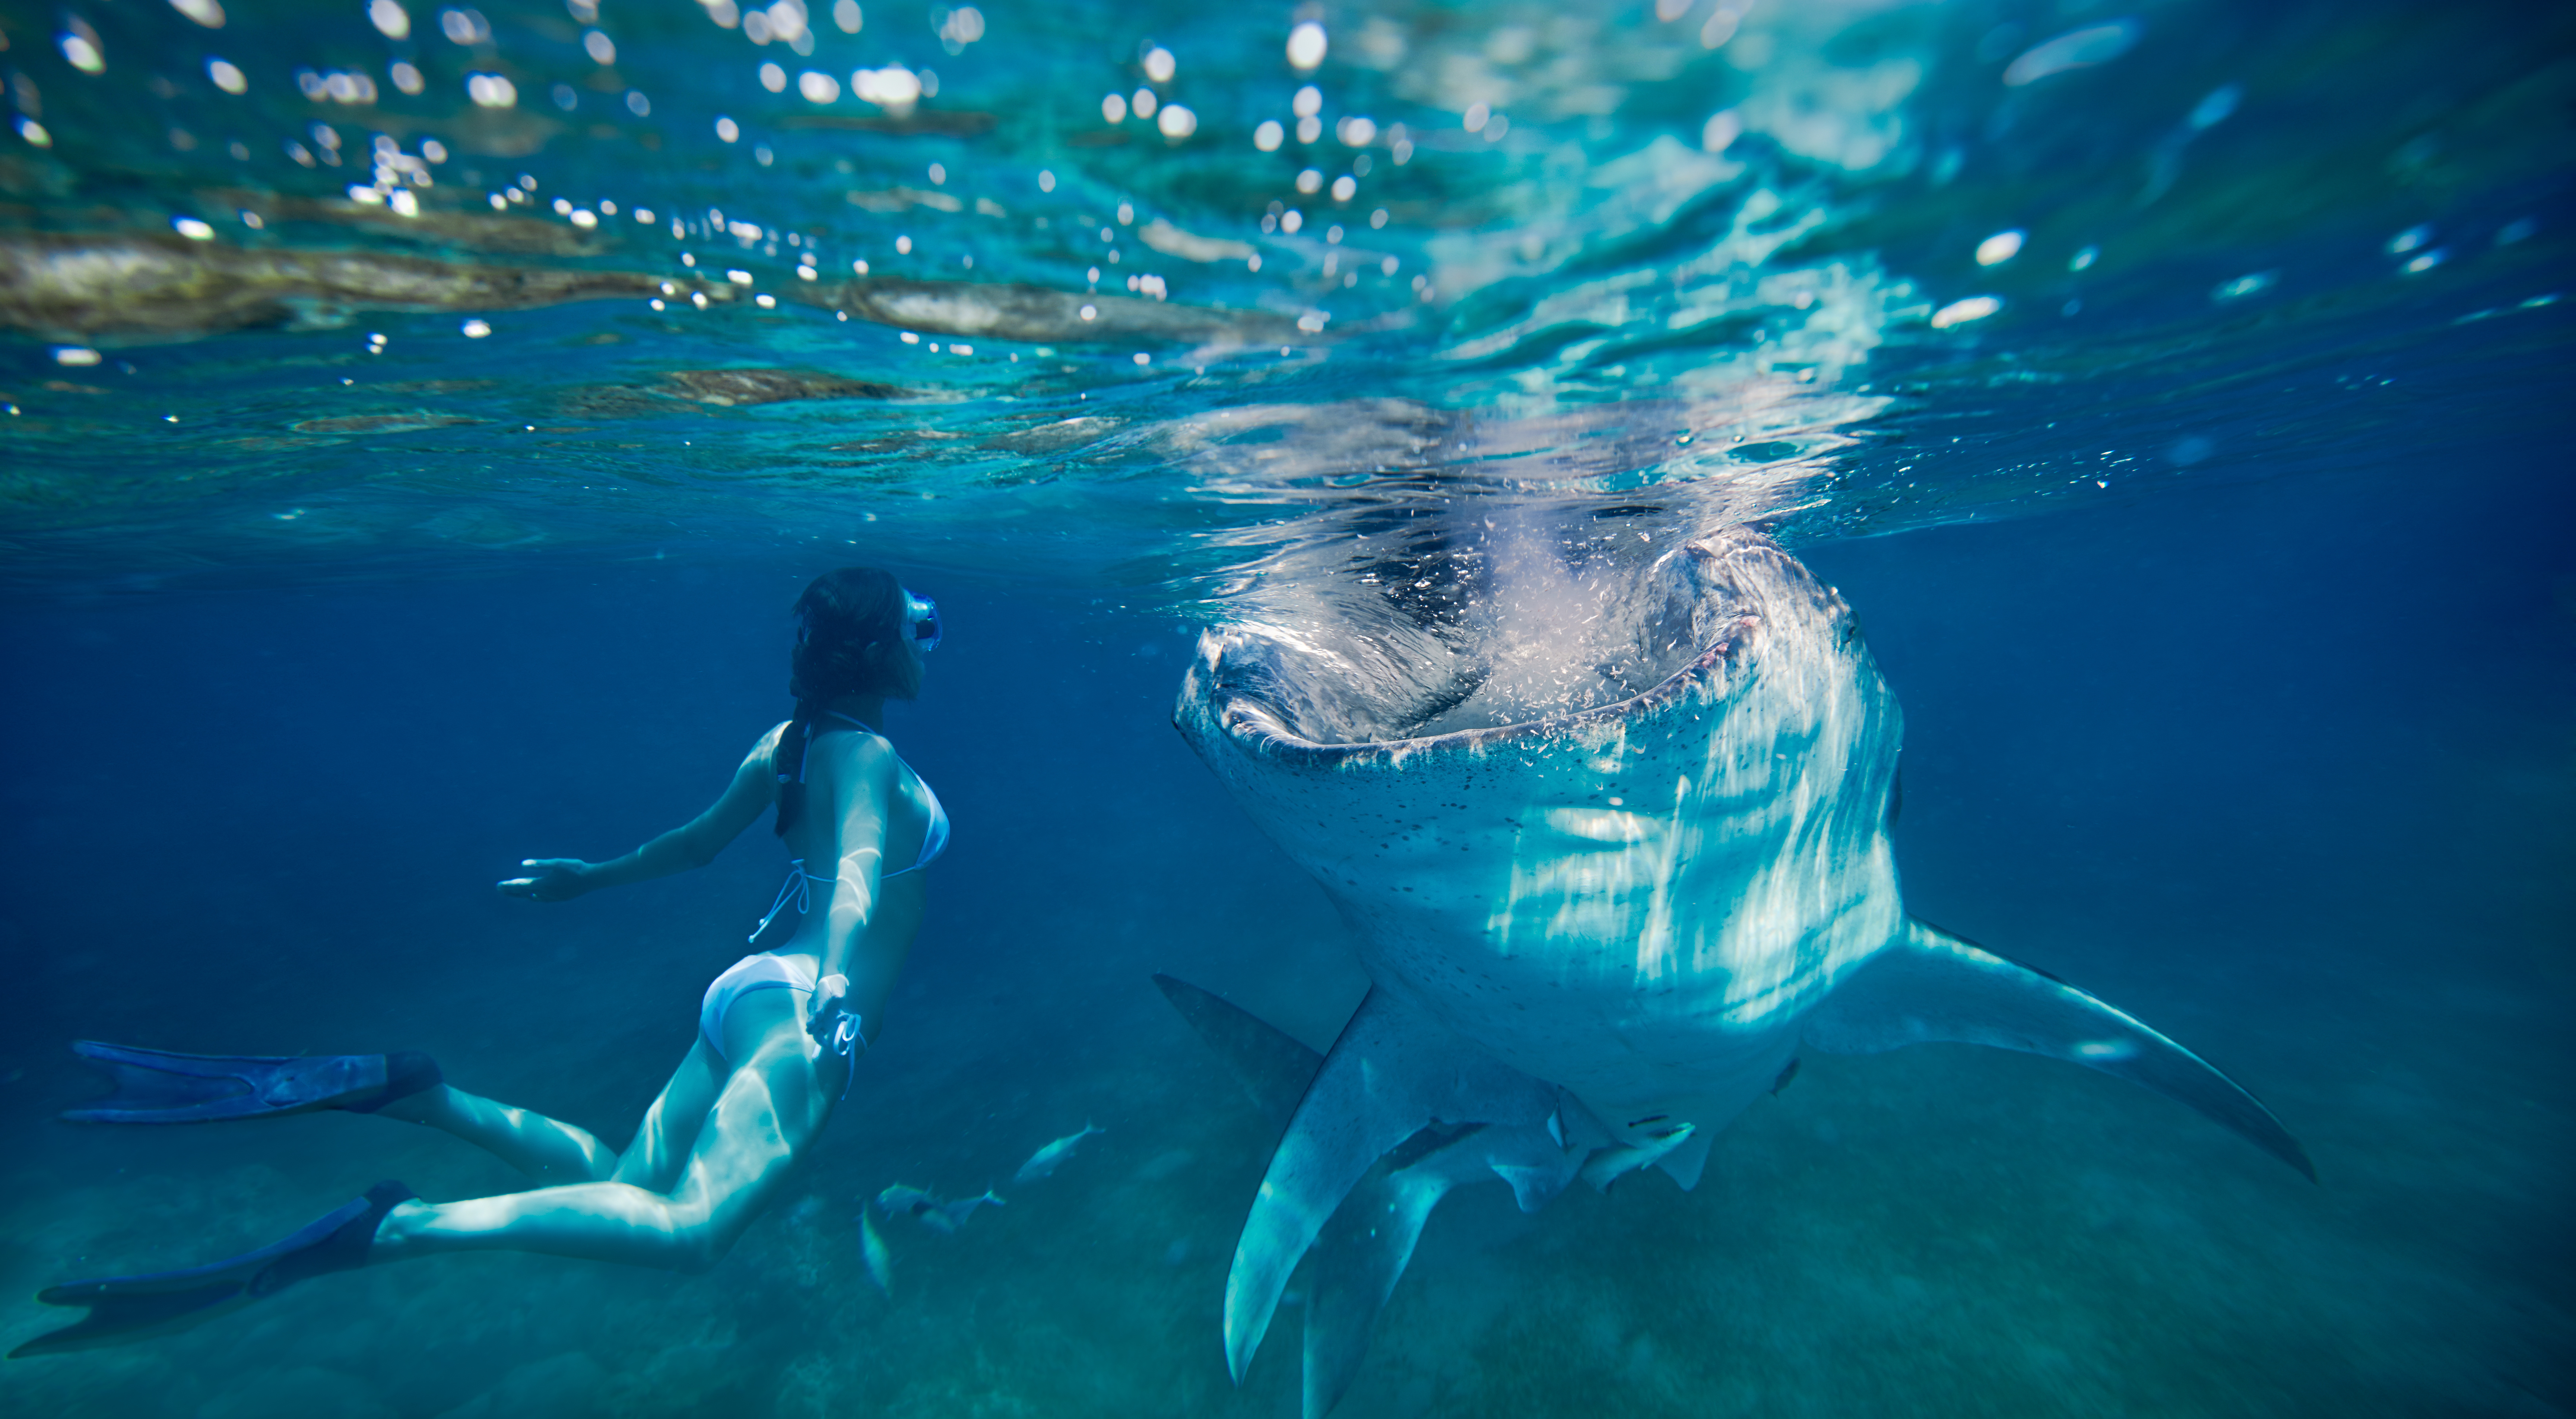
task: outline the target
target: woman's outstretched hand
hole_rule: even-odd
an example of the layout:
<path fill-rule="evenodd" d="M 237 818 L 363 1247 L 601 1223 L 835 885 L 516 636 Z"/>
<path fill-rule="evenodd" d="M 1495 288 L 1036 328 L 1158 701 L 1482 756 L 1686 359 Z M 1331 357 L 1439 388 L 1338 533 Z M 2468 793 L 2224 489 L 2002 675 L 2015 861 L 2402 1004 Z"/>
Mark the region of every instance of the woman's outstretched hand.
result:
<path fill-rule="evenodd" d="M 544 902 L 565 901 L 581 895 L 591 889 L 584 878 L 591 865 L 579 859 L 526 859 L 521 865 L 528 875 L 502 880 L 496 884 L 496 889 L 504 895 Z"/>

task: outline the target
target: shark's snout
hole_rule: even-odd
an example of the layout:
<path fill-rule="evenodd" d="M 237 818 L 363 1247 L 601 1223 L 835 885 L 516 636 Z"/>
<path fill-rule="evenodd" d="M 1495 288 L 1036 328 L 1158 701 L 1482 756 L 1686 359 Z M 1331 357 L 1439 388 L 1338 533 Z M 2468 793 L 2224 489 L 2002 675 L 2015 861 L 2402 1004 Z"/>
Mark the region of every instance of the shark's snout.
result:
<path fill-rule="evenodd" d="M 1203 726 L 1256 744 L 1342 749 L 1548 732 L 1650 710 L 1683 680 L 1731 654 L 1760 622 L 1758 587 L 1746 587 L 1744 552 L 1769 545 L 1748 532 L 1721 533 L 1692 541 L 1623 531 L 1608 537 L 1497 536 L 1410 550 L 1392 566 L 1360 563 L 1348 577 L 1300 588 L 1204 638 L 1183 698 L 1182 727 Z"/>

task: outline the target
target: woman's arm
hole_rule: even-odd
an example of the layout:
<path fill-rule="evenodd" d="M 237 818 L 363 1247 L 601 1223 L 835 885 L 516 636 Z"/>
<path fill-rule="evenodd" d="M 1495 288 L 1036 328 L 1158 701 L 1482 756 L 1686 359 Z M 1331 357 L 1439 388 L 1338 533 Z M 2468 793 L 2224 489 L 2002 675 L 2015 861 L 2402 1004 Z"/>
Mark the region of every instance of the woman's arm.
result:
<path fill-rule="evenodd" d="M 841 761 L 832 777 L 836 800 L 828 806 L 836 819 L 839 855 L 833 866 L 834 883 L 817 974 L 822 979 L 810 1006 L 809 1029 L 820 1035 L 828 1030 L 832 1016 L 846 1008 L 852 955 L 879 913 L 884 893 L 883 865 L 897 779 L 897 759 L 883 740 L 870 735 L 844 736 L 838 746 Z"/>
<path fill-rule="evenodd" d="M 503 894 L 541 901 L 566 900 L 600 888 L 624 885 L 704 866 L 772 803 L 775 797 L 773 755 L 783 725 L 770 731 L 753 747 L 718 800 L 688 823 L 659 835 L 626 855 L 602 864 L 573 859 L 527 859 L 520 864 L 530 873 L 496 884 Z"/>
<path fill-rule="evenodd" d="M 881 738 L 853 735 L 844 740 L 844 765 L 835 779 L 838 801 L 830 805 L 836 816 L 839 856 L 832 869 L 835 881 L 820 969 L 822 975 L 845 975 L 851 953 L 877 913 L 883 890 L 882 878 L 887 835 L 897 783 L 896 757 Z"/>

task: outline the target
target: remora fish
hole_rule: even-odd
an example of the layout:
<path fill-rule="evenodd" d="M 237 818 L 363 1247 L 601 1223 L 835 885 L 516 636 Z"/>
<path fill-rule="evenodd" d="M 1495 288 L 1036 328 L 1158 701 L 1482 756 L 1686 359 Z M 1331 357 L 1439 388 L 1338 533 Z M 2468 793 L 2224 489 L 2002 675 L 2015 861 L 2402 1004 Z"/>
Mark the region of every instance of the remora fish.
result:
<path fill-rule="evenodd" d="M 1902 721 L 1843 601 L 1763 536 L 1727 530 L 1662 551 L 1609 551 L 1514 574 L 1512 555 L 1414 559 L 1384 593 L 1208 632 L 1184 683 L 1175 724 L 1261 828 L 1322 883 L 1353 927 L 1372 988 L 1325 1057 L 1222 1001 L 1168 977 L 1161 986 L 1285 1128 L 1240 1236 L 1224 1295 L 1224 1343 L 1239 1382 L 1301 1257 L 1317 1259 L 1305 1306 L 1305 1415 L 1319 1419 L 1344 1392 L 1428 1214 L 1450 1187 L 1498 1176 L 1534 1211 L 1581 1173 L 1599 1184 L 1648 1164 L 1693 1187 L 1715 1132 L 1783 1079 L 1799 1048 L 1868 1053 L 1941 1040 L 2040 1053 L 2132 1080 L 2198 1109 L 2314 1180 L 2306 1152 L 2256 1099 L 2184 1048 L 2095 998 L 1905 915 L 1887 833 Z M 1473 601 L 1442 600 L 1439 579 L 1483 585 Z"/>
<path fill-rule="evenodd" d="M 1087 1121 L 1085 1127 L 1079 1132 L 1056 1139 L 1039 1148 L 1013 1175 L 1016 1184 L 1050 1177 L 1057 1167 L 1070 1158 L 1083 1140 L 1089 1136 L 1106 1132 Z"/>
<path fill-rule="evenodd" d="M 912 1215 L 930 1230 L 952 1235 L 981 1205 L 1003 1206 L 1005 1201 L 989 1190 L 978 1196 L 945 1202 L 925 1190 L 896 1183 L 884 1189 L 877 1197 L 878 1206 L 889 1217 Z"/>
<path fill-rule="evenodd" d="M 888 1249 L 873 1224 L 872 1218 L 863 1207 L 859 1215 L 863 1259 L 869 1278 L 888 1299 L 892 1299 L 891 1286 L 892 1260 Z"/>

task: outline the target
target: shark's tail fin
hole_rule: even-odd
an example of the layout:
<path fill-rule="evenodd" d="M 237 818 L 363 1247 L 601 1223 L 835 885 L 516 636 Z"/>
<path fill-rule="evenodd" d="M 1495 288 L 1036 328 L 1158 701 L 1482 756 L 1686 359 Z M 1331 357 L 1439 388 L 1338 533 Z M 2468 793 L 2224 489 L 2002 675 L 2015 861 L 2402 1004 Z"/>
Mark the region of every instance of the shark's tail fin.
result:
<path fill-rule="evenodd" d="M 1433 1123 L 1539 1126 L 1558 1110 L 1558 1091 L 1503 1064 L 1380 988 L 1364 1000 L 1306 1089 L 1274 1154 L 1238 1243 L 1226 1286 L 1224 1328 L 1229 1370 L 1239 1382 L 1272 1317 L 1288 1276 L 1343 1201 L 1379 1159 Z"/>
<path fill-rule="evenodd" d="M 1510 1184 L 1523 1211 L 1536 1211 L 1571 1182 L 1598 1129 L 1594 1126 L 1571 1148 L 1559 1143 L 1547 1123 L 1426 1128 L 1371 1167 L 1341 1202 L 1314 1242 L 1305 1313 L 1302 1419 L 1325 1419 L 1356 1377 L 1376 1321 L 1408 1264 L 1429 1214 L 1453 1188 L 1497 1177 Z"/>
<path fill-rule="evenodd" d="M 2305 1149 L 2261 1102 L 2207 1062 L 2141 1022 L 2091 995 L 1920 922 L 1911 922 L 1904 940 L 1883 952 L 1836 988 L 1803 1026 L 1806 1043 L 1832 1053 L 1870 1053 L 1930 1042 L 1974 1043 L 2048 1056 L 2135 1082 L 2202 1112 L 2314 1181 L 2317 1175 Z"/>
<path fill-rule="evenodd" d="M 1238 1245 L 1227 1288 L 1226 1339 L 1229 1366 L 1238 1381 L 1263 1336 L 1289 1272 L 1311 1251 L 1315 1266 L 1305 1309 L 1302 1411 L 1306 1419 L 1324 1419 L 1355 1377 L 1376 1319 L 1403 1273 L 1428 1215 L 1451 1188 L 1493 1176 L 1510 1183 L 1523 1210 L 1535 1211 L 1569 1184 L 1586 1154 L 1609 1140 L 1597 1122 L 1551 1087 L 1510 1070 L 1376 991 L 1365 1000 L 1329 1056 L 1321 1056 L 1238 1007 L 1184 982 L 1158 974 L 1155 982 L 1206 1041 L 1232 1066 L 1259 1108 L 1287 1128 Z"/>

